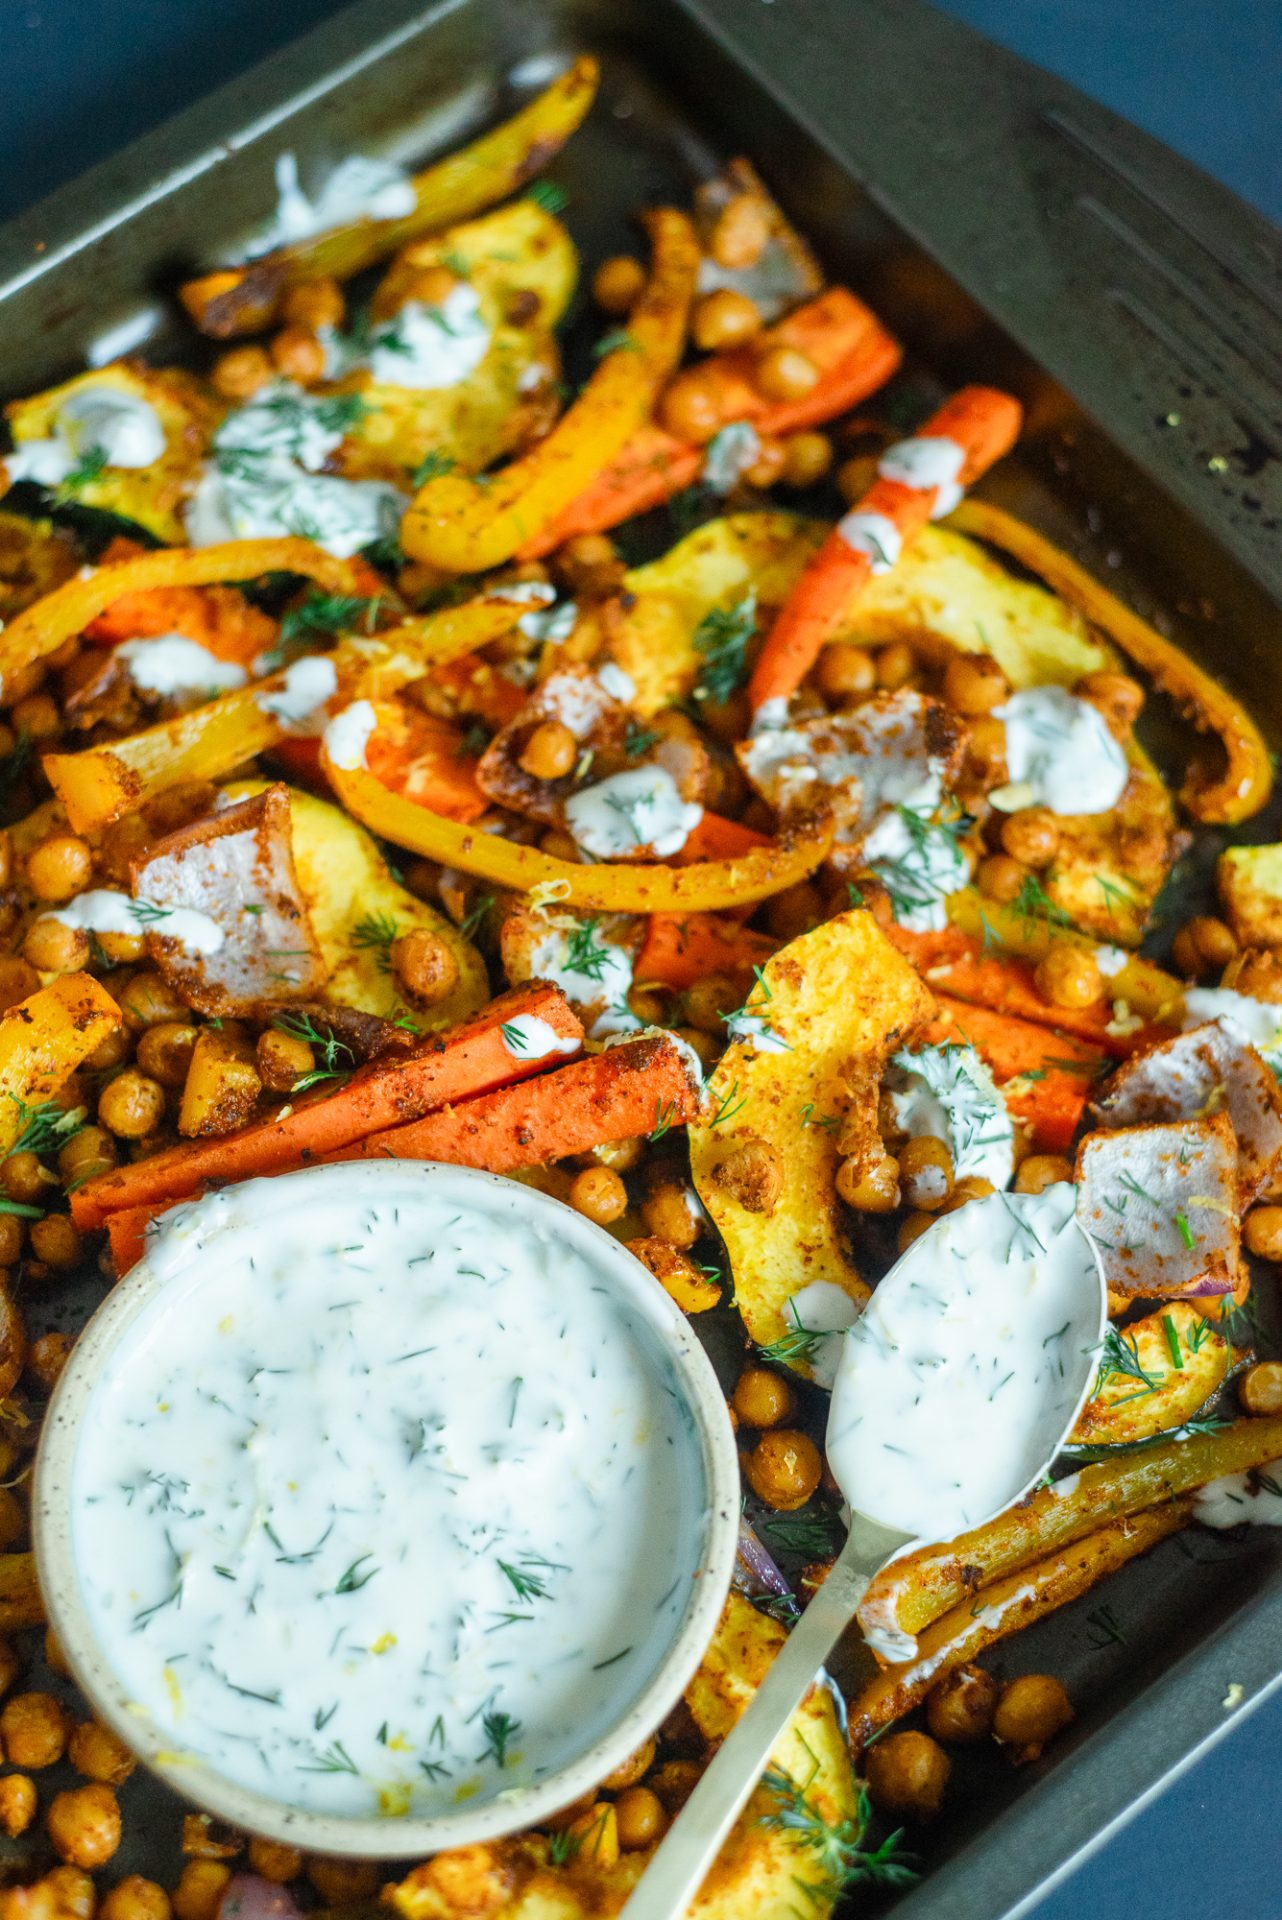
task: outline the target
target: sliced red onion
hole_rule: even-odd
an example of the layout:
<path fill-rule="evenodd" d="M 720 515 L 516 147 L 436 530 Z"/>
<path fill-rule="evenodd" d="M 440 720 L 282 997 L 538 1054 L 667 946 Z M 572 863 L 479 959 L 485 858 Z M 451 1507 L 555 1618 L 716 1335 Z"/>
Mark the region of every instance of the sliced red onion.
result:
<path fill-rule="evenodd" d="M 735 1571 L 735 1584 L 748 1593 L 768 1593 L 781 1596 L 792 1593 L 791 1584 L 783 1574 L 746 1519 L 741 1517 Z"/>
<path fill-rule="evenodd" d="M 301 1911 L 288 1888 L 253 1873 L 234 1874 L 225 1889 L 217 1910 L 217 1920 L 301 1920 Z"/>

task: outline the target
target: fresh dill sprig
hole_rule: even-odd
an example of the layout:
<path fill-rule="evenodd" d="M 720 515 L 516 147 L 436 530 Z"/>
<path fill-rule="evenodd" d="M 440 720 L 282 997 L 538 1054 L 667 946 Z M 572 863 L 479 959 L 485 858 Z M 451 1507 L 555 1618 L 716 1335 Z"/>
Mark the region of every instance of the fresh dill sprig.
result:
<path fill-rule="evenodd" d="M 344 1077 L 356 1064 L 354 1049 L 331 1032 L 326 1033 L 317 1028 L 310 1015 L 301 1011 L 286 1011 L 276 1016 L 272 1023 L 274 1029 L 320 1048 L 323 1064 L 300 1076 L 291 1087 L 291 1093 L 299 1093 L 311 1086 L 332 1078 Z M 346 1055 L 347 1065 L 339 1057 Z"/>
<path fill-rule="evenodd" d="M 618 327 L 609 330 L 596 341 L 592 350 L 594 360 L 599 360 L 616 351 L 641 352 L 640 344 L 626 328 Z"/>
<path fill-rule="evenodd" d="M 719 1101 L 708 1123 L 713 1128 L 735 1118 L 747 1104 L 747 1095 L 740 1095 L 737 1078 L 728 1091 Z"/>
<path fill-rule="evenodd" d="M 460 922 L 459 931 L 465 939 L 472 939 L 476 934 L 496 904 L 497 897 L 493 892 L 480 895 Z"/>
<path fill-rule="evenodd" d="M 313 590 L 299 604 L 287 610 L 282 618 L 279 637 L 282 645 L 304 638 L 329 637 L 345 632 L 371 634 L 374 630 L 379 611 L 386 603 L 386 597 L 331 594 Z"/>
<path fill-rule="evenodd" d="M 643 727 L 631 716 L 627 723 L 624 744 L 624 753 L 631 758 L 639 758 L 658 742 L 661 736 L 657 731 Z"/>
<path fill-rule="evenodd" d="M 359 1769 L 342 1743 L 336 1739 L 328 1748 L 320 1751 L 316 1755 L 316 1764 L 300 1768 L 301 1771 L 319 1773 L 342 1773 L 359 1776 Z"/>
<path fill-rule="evenodd" d="M 452 456 L 439 450 L 432 450 L 418 463 L 412 475 L 412 485 L 416 491 L 432 479 L 443 477 L 454 471 L 457 462 Z"/>
<path fill-rule="evenodd" d="M 555 217 L 564 211 L 568 204 L 568 196 L 562 188 L 550 180 L 541 179 L 532 182 L 526 190 L 526 197 L 531 200 L 545 212 Z"/>
<path fill-rule="evenodd" d="M 10 1155 L 28 1150 L 40 1158 L 52 1149 L 60 1149 L 83 1128 L 87 1116 L 85 1107 L 65 1108 L 52 1101 L 32 1106 L 10 1091 L 8 1098 L 17 1107 L 20 1131 L 9 1151 Z"/>
<path fill-rule="evenodd" d="M 481 1762 L 491 1757 L 500 1769 L 507 1766 L 509 1749 L 521 1730 L 521 1721 L 499 1710 L 489 1710 L 482 1717 L 482 1726 L 486 1739 L 486 1746 L 478 1757 Z"/>
<path fill-rule="evenodd" d="M 75 464 L 53 490 L 54 500 L 61 504 L 73 503 L 83 490 L 103 477 L 108 463 L 102 447 L 90 446 L 77 460 Z"/>
<path fill-rule="evenodd" d="M 335 1595 L 344 1595 L 358 1591 L 371 1581 L 380 1570 L 376 1565 L 366 1569 L 365 1563 L 373 1557 L 369 1551 L 357 1558 L 341 1575 L 333 1591 Z"/>
<path fill-rule="evenodd" d="M 1068 928 L 1073 925 L 1072 917 L 1054 902 L 1045 891 L 1035 874 L 1030 873 L 1024 877 L 1019 893 L 1012 904 L 1013 910 L 1024 923 L 1024 936 L 1026 940 L 1033 924 L 1040 923 Z"/>
<path fill-rule="evenodd" d="M 914 1856 L 902 1848 L 902 1830 L 896 1830 L 874 1850 L 861 1843 L 871 1811 L 867 1791 L 861 1791 L 856 1814 L 837 1821 L 828 1821 L 808 1796 L 807 1788 L 780 1769 L 772 1766 L 764 1775 L 761 1783 L 776 1803 L 773 1811 L 760 1818 L 760 1825 L 767 1830 L 788 1834 L 803 1848 L 817 1871 L 819 1878 L 794 1882 L 815 1908 L 825 1908 L 842 1893 L 858 1885 L 904 1888 L 914 1883 L 919 1876 Z"/>
<path fill-rule="evenodd" d="M 1097 1394 L 1114 1378 L 1134 1379 L 1141 1385 L 1116 1403 L 1121 1405 L 1159 1391 L 1165 1376 L 1163 1372 L 1153 1372 L 1146 1368 L 1140 1359 L 1136 1335 L 1111 1327 L 1102 1344 L 1100 1361 L 1094 1389 Z"/>
<path fill-rule="evenodd" d="M 399 933 L 399 926 L 393 915 L 379 911 L 366 916 L 356 923 L 352 930 L 352 943 L 356 948 L 375 951 L 379 972 L 388 973 L 391 969 L 390 950 Z"/>
<path fill-rule="evenodd" d="M 576 973 L 599 982 L 610 962 L 611 955 L 606 944 L 595 937 L 600 922 L 594 918 L 576 924 L 566 941 L 565 954 L 561 964 L 564 971 Z"/>
<path fill-rule="evenodd" d="M 699 623 L 693 635 L 693 646 L 703 663 L 693 691 L 694 699 L 722 706 L 741 687 L 747 675 L 747 651 L 756 629 L 756 595 L 754 589 L 732 608 L 712 608 Z"/>
<path fill-rule="evenodd" d="M 661 1099 L 656 1098 L 655 1109 L 656 1115 L 655 1126 L 648 1136 L 649 1143 L 656 1143 L 664 1138 L 677 1120 L 677 1109 L 675 1100 L 664 1104 Z"/>

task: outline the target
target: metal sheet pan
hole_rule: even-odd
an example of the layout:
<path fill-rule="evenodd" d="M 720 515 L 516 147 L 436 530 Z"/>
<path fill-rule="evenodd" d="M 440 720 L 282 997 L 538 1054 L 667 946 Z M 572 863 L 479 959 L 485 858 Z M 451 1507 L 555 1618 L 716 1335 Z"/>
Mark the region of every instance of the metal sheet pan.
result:
<path fill-rule="evenodd" d="M 276 154 L 294 148 L 306 181 L 353 147 L 418 159 L 484 124 L 583 46 L 605 55 L 603 100 L 555 168 L 588 261 L 617 246 L 620 225 L 640 201 L 686 190 L 724 152 L 748 151 L 829 262 L 879 306 L 930 375 L 1008 381 L 1030 407 L 1027 442 L 989 491 L 1062 541 L 1249 700 L 1277 744 L 1282 703 L 1282 374 L 1280 236 L 1237 200 L 1133 128 L 915 0 L 366 0 L 0 230 L 0 358 L 6 391 L 23 392 L 74 371 L 104 335 L 165 354 L 184 341 L 167 296 L 184 266 L 217 253 L 270 208 Z M 1046 1667 L 1065 1676 L 1080 1718 L 1042 1763 L 1017 1775 L 992 1754 L 961 1755 L 922 1885 L 895 1905 L 905 1920 L 1012 1920 L 1282 1680 L 1282 1540 L 1265 1533 L 1241 1547 L 1211 1537 L 1173 1541 L 1111 1581 L 1104 1597 L 1123 1640 L 1082 1605 L 999 1649 L 998 1671 Z M 121 1870 L 176 1876 L 165 1790 L 138 1778 L 128 1786 Z"/>

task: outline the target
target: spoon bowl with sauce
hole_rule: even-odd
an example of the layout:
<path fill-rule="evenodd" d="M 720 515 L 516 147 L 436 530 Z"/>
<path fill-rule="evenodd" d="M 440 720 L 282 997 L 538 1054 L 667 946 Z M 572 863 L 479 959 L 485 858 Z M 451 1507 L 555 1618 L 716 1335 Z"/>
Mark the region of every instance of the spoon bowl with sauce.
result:
<path fill-rule="evenodd" d="M 737 1460 L 723 1393 L 684 1316 L 617 1240 L 545 1194 L 485 1172 L 402 1161 L 325 1167 L 242 1184 L 177 1210 L 82 1334 L 51 1402 L 35 1471 L 35 1549 L 52 1625 L 95 1712 L 178 1792 L 240 1827 L 333 1855 L 417 1856 L 523 1829 L 573 1802 L 628 1758 L 678 1700 L 714 1632 L 733 1566 L 739 1511 Z"/>
<path fill-rule="evenodd" d="M 952 1538 L 1007 1509 L 1042 1478 L 1074 1425 L 1089 1394 L 1107 1321 L 1107 1289 L 1094 1245 L 1075 1219 L 1075 1188 L 1061 1183 L 1034 1195 L 994 1194 L 940 1218 L 915 1241 L 879 1285 L 860 1319 L 845 1333 L 829 1410 L 828 1461 L 850 1508 L 850 1529 L 842 1552 L 789 1636 L 755 1695 L 704 1773 L 624 1909 L 626 1920 L 680 1920 L 754 1788 L 782 1731 L 885 1562 L 912 1545 Z M 912 1639 L 882 1630 L 875 1650 L 894 1661 L 912 1657 Z"/>

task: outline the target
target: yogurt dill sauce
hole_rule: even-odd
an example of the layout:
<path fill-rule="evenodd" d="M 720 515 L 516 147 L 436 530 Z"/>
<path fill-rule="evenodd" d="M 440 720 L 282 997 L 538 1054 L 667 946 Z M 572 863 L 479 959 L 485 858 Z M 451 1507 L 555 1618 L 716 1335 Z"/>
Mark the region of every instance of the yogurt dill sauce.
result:
<path fill-rule="evenodd" d="M 431 1182 L 389 1178 L 379 1199 L 331 1171 L 235 1188 L 182 1211 L 151 1256 L 177 1276 L 127 1330 L 85 1412 L 73 1476 L 74 1547 L 87 1609 L 136 1714 L 150 1719 L 178 1761 L 191 1754 L 228 1779 L 309 1811 L 362 1817 L 436 1814 L 530 1785 L 589 1748 L 652 1677 L 688 1604 L 702 1549 L 703 1518 L 688 1494 L 703 1481 L 698 1442 L 665 1357 L 574 1243 L 541 1222 Z"/>
<path fill-rule="evenodd" d="M 1035 1195 L 995 1194 L 943 1217 L 910 1247 L 844 1337 L 829 1416 L 827 1451 L 832 1470 L 851 1507 L 868 1518 L 926 1540 L 948 1540 L 1009 1504 L 1050 1456 L 1086 1396 L 1105 1323 L 1106 1302 L 1093 1249 L 1074 1217 L 1076 1188 L 1060 1182 Z"/>

